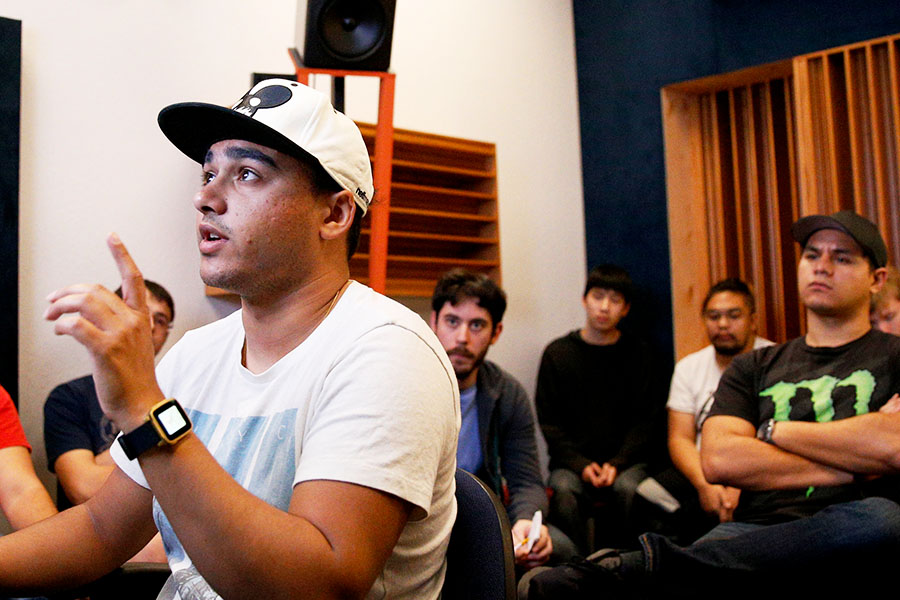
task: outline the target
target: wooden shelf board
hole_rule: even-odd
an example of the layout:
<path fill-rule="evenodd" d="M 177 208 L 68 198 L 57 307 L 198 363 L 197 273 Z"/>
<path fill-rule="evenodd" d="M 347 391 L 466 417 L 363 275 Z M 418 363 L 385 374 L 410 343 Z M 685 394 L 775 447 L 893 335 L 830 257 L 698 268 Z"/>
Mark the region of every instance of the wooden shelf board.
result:
<path fill-rule="evenodd" d="M 404 182 L 392 182 L 391 188 L 393 193 L 400 191 L 413 192 L 431 195 L 437 195 L 468 198 L 475 200 L 489 201 L 496 199 L 496 194 L 494 193 L 464 190 L 445 188 L 434 186 Z"/>
<path fill-rule="evenodd" d="M 389 266 L 393 263 L 420 264 L 434 264 L 458 266 L 466 266 L 476 268 L 495 268 L 500 266 L 498 260 L 472 259 L 449 257 L 421 256 L 393 255 L 389 254 L 387 258 Z M 358 253 L 353 256 L 352 261 L 368 261 L 369 256 L 365 253 Z"/>
<path fill-rule="evenodd" d="M 492 223 L 497 221 L 497 217 L 495 216 L 444 211 L 390 206 L 390 214 L 405 215 L 415 217 L 428 217 L 449 220 L 477 222 L 480 223 Z"/>
<path fill-rule="evenodd" d="M 427 298 L 432 296 L 433 290 L 437 280 L 436 276 L 435 278 L 410 279 L 404 278 L 391 278 L 387 280 L 386 285 L 385 294 L 391 297 L 422 297 Z M 353 278 L 357 281 L 368 286 L 368 277 L 361 276 Z"/>
<path fill-rule="evenodd" d="M 476 236 L 465 236 L 449 234 L 403 231 L 392 230 L 390 233 L 390 239 L 412 239 L 462 243 L 488 245 L 499 245 L 499 239 Z M 371 231 L 368 229 L 361 229 L 361 235 L 370 235 Z"/>
<path fill-rule="evenodd" d="M 496 178 L 496 173 L 495 169 L 485 170 L 479 170 L 445 166 L 405 160 L 394 160 L 392 164 L 394 168 L 403 168 L 412 169 L 417 171 L 446 174 L 462 177 L 482 179 L 491 179 Z"/>
<path fill-rule="evenodd" d="M 452 137 L 413 131 L 394 127 L 394 145 L 405 144 L 412 146 L 426 146 L 443 150 L 450 152 L 481 155 L 487 157 L 493 157 L 495 153 L 495 144 Z M 373 138 L 375 134 L 375 126 L 370 123 L 357 123 L 364 138 Z"/>

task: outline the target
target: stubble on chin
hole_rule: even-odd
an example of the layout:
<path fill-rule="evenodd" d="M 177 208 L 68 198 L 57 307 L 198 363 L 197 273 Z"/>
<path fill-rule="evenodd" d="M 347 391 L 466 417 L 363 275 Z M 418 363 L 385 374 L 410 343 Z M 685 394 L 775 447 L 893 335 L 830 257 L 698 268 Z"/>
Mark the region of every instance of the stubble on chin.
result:
<path fill-rule="evenodd" d="M 205 268 L 201 261 L 199 274 L 202 281 L 208 286 L 224 290 L 228 292 L 243 296 L 248 291 L 246 278 L 237 273 L 226 271 L 219 271 L 208 266 Z"/>

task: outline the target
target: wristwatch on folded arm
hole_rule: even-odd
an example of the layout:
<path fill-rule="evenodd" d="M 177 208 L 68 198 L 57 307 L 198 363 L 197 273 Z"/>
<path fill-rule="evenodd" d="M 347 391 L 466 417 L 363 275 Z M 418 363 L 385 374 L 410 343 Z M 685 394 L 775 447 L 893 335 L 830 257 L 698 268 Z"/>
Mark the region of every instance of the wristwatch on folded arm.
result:
<path fill-rule="evenodd" d="M 119 437 L 119 443 L 129 460 L 133 460 L 146 451 L 156 446 L 174 445 L 192 430 L 192 424 L 187 414 L 175 398 L 170 398 L 159 402 L 151 408 L 145 422 L 134 430 Z"/>

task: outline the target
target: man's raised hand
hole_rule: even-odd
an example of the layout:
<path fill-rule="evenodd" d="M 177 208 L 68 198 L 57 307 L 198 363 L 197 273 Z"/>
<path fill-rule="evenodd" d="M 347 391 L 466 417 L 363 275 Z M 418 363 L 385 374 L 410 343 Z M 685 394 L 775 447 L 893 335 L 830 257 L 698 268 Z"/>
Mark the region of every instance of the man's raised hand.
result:
<path fill-rule="evenodd" d="M 143 422 L 151 406 L 163 398 L 155 377 L 154 352 L 143 277 L 121 240 L 114 232 L 108 236 L 107 243 L 122 279 L 123 300 L 101 285 L 76 284 L 54 291 L 47 297 L 50 304 L 44 315 L 47 320 L 55 321 L 54 332 L 58 335 L 71 335 L 88 350 L 92 359 L 94 380 L 101 406 L 105 414 L 124 431 L 129 431 Z"/>

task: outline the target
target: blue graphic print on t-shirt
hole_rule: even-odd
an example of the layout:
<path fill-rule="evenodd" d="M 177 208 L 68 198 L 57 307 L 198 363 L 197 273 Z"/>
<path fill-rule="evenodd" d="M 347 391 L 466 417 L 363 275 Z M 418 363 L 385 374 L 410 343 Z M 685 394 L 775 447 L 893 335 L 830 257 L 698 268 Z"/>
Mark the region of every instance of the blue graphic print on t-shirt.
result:
<path fill-rule="evenodd" d="M 193 424 L 194 433 L 206 446 L 216 460 L 241 486 L 274 507 L 285 510 L 289 507 L 296 470 L 295 451 L 295 429 L 298 410 L 296 408 L 265 416 L 225 417 L 194 410 L 187 410 Z M 154 519 L 161 534 L 170 565 L 174 566 L 185 561 L 187 556 L 172 527 L 155 498 L 153 502 Z"/>

